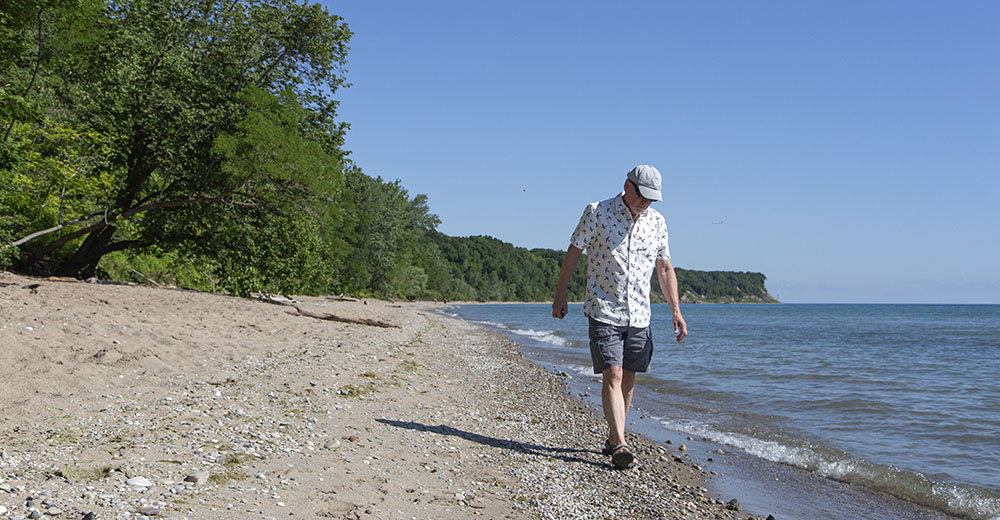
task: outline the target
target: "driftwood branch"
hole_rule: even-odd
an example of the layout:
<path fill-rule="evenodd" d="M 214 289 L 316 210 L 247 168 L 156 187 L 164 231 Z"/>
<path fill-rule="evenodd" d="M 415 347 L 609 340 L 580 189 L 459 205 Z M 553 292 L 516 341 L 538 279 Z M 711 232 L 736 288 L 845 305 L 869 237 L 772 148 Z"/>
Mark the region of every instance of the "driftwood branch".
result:
<path fill-rule="evenodd" d="M 371 326 L 385 328 L 401 328 L 400 326 L 385 322 L 365 318 L 357 319 L 340 317 L 335 315 L 327 314 L 319 314 L 306 311 L 296 305 L 292 305 L 299 315 L 310 317 L 323 320 Z"/>
<path fill-rule="evenodd" d="M 149 282 L 154 286 L 157 287 L 161 287 L 161 285 L 144 274 L 138 271 L 133 268 L 129 267 L 128 269 L 133 273 L 144 279 Z"/>
<path fill-rule="evenodd" d="M 250 293 L 250 297 L 263 302 L 277 305 L 294 306 L 297 302 L 296 300 L 283 296 L 272 295 L 265 292 L 261 292 L 259 293 Z"/>

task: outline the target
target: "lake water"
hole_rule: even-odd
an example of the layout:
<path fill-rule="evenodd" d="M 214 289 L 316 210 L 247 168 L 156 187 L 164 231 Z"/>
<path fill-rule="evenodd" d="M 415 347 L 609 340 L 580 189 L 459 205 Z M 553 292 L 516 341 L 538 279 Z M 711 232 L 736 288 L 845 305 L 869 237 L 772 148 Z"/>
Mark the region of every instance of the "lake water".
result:
<path fill-rule="evenodd" d="M 644 412 L 655 419 L 661 427 L 736 448 L 758 458 L 794 466 L 817 475 L 884 492 L 933 509 L 976 519 L 999 520 L 1000 512 L 1000 305 L 885 305 L 784 304 L 778 305 L 684 305 L 682 309 L 691 335 L 680 344 L 673 340 L 669 306 L 654 305 L 652 327 L 656 347 L 650 372 L 637 378 L 637 398 L 641 394 Z M 549 304 L 489 304 L 450 307 L 444 311 L 496 329 L 523 345 L 531 358 L 586 380 L 592 376 L 585 318 L 580 304 L 572 305 L 565 320 L 552 319 Z"/>

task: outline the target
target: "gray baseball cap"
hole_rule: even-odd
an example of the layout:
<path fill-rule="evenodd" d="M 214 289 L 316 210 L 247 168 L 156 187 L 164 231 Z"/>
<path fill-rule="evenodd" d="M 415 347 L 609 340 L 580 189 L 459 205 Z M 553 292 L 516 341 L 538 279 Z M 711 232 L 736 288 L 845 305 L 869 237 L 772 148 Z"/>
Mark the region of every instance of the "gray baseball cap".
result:
<path fill-rule="evenodd" d="M 655 167 L 648 165 L 639 165 L 628 172 L 628 179 L 634 183 L 638 188 L 639 194 L 644 198 L 656 201 L 662 200 L 661 191 L 661 177 L 660 173 Z"/>

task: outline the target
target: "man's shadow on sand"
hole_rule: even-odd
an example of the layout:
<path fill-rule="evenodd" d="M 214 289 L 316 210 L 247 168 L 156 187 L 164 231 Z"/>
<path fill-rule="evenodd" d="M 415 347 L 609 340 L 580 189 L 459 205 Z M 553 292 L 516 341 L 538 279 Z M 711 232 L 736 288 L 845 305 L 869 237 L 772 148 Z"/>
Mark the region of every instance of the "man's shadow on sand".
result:
<path fill-rule="evenodd" d="M 491 437 L 458 429 L 444 425 L 432 426 L 410 421 L 402 421 L 380 418 L 375 421 L 388 425 L 417 431 L 434 433 L 458 437 L 487 446 L 515 451 L 525 454 L 548 457 L 557 460 L 587 464 L 598 467 L 605 468 L 606 464 L 601 464 L 594 461 L 570 455 L 571 454 L 598 453 L 591 450 L 585 450 L 544 446 Z"/>

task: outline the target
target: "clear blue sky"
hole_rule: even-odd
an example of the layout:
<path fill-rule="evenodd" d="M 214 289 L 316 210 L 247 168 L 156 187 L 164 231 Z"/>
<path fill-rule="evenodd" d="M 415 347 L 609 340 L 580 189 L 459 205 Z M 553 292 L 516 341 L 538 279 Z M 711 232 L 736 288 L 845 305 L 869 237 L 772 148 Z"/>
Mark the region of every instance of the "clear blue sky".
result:
<path fill-rule="evenodd" d="M 549 2 L 399 1 L 349 0 L 323 3 L 354 31 L 349 58 L 349 88 L 339 93 L 341 118 L 351 124 L 346 144 L 357 164 L 369 175 L 401 180 L 411 194 L 427 193 L 431 209 L 443 220 L 438 230 L 453 236 L 490 235 L 519 246 L 564 249 L 586 203 L 616 195 L 629 168 L 642 163 L 655 165 L 664 176 L 664 201 L 652 206 L 667 218 L 674 266 L 693 269 L 755 271 L 767 274 L 769 291 L 785 302 L 1000 303 L 1000 1 Z"/>

